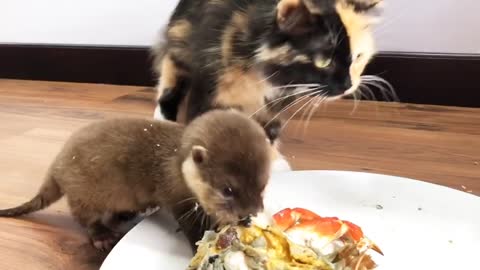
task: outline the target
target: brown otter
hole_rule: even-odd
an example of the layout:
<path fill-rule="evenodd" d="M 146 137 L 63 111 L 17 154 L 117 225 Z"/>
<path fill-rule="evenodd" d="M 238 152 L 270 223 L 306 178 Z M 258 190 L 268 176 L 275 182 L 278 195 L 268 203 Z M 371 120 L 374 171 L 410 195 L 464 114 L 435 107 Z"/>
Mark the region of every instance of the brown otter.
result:
<path fill-rule="evenodd" d="M 205 229 L 212 224 L 226 224 L 236 223 L 263 210 L 262 194 L 269 178 L 273 150 L 262 127 L 254 121 L 237 112 L 215 110 L 198 117 L 186 127 L 172 122 L 135 119 L 117 119 L 98 122 L 82 128 L 69 139 L 50 167 L 40 191 L 32 200 L 20 206 L 0 211 L 0 216 L 13 217 L 31 213 L 45 208 L 65 195 L 75 219 L 85 228 L 94 246 L 100 249 L 110 249 L 118 239 L 118 234 L 113 227 L 114 219 L 129 213 L 140 212 L 152 206 L 166 207 L 173 214 L 192 245 L 201 238 Z"/>

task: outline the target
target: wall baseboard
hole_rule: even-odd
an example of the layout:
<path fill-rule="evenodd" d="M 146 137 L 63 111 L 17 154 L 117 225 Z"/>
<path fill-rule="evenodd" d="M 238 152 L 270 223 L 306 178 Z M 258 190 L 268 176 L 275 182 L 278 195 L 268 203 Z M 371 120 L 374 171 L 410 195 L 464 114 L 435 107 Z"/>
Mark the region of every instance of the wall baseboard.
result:
<path fill-rule="evenodd" d="M 148 47 L 113 47 L 45 45 L 0 44 L 0 78 L 98 83 L 111 84 L 153 86 L 156 80 L 151 67 L 151 59 Z M 474 107 L 480 107 L 480 85 L 476 76 L 480 76 L 480 55 L 381 52 L 372 62 L 369 66 L 366 73 L 380 76 L 392 84 L 401 101 L 410 103 Z M 380 100 L 386 99 L 376 91 L 376 98 Z"/>

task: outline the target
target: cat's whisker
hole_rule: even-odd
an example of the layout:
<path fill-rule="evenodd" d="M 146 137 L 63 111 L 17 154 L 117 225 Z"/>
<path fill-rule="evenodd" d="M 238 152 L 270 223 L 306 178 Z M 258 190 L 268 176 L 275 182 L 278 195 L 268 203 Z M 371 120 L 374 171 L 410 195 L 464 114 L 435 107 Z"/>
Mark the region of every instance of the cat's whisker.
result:
<path fill-rule="evenodd" d="M 388 94 L 391 92 L 388 92 L 384 87 L 384 86 L 379 83 L 372 81 L 366 81 L 362 83 L 367 86 L 372 86 L 380 92 L 382 96 L 385 101 L 392 101 L 392 96 Z"/>
<path fill-rule="evenodd" d="M 304 108 L 302 115 L 300 116 L 299 123 L 303 123 L 303 120 L 304 118 L 313 106 L 318 98 L 320 96 L 316 96 L 312 98 L 310 98 L 307 102 L 308 105 Z M 297 125 L 295 130 L 295 134 L 297 134 L 299 129 L 300 125 Z"/>
<path fill-rule="evenodd" d="M 283 125 L 281 129 L 281 130 L 285 129 L 288 124 L 293 117 L 296 117 L 294 116 L 309 104 L 307 101 L 304 105 L 303 105 L 292 114 Z M 310 96 L 305 97 L 307 98 Z"/>
<path fill-rule="evenodd" d="M 359 99 L 357 95 L 357 92 L 354 92 L 352 95 L 354 103 L 352 111 L 351 110 L 350 115 L 353 115 L 356 111 L 358 107 Z"/>
<path fill-rule="evenodd" d="M 319 92 L 312 92 L 314 93 L 307 94 L 293 101 L 288 105 L 286 106 L 269 121 L 264 125 L 264 127 L 268 126 L 273 121 L 284 112 L 286 111 L 297 104 L 307 99 Z"/>
<path fill-rule="evenodd" d="M 316 87 L 320 87 L 323 85 L 317 84 L 287 84 L 289 85 L 285 85 L 273 87 L 271 88 L 275 90 L 277 89 L 281 89 L 298 88 L 307 88 Z"/>
<path fill-rule="evenodd" d="M 313 109 L 314 105 L 316 102 L 322 95 L 320 95 L 322 94 L 318 95 L 312 98 L 311 101 L 312 101 L 306 109 L 305 109 L 300 118 L 300 121 L 303 121 L 304 118 L 311 109 Z"/>
<path fill-rule="evenodd" d="M 327 100 L 328 97 L 325 95 L 324 95 L 320 97 L 317 102 L 313 105 L 313 109 L 310 111 L 306 121 L 304 125 L 304 134 L 305 134 L 308 127 L 309 127 L 310 121 L 313 116 L 313 115 L 320 107 L 323 103 L 323 102 Z"/>
<path fill-rule="evenodd" d="M 267 77 L 261 80 L 259 80 L 258 84 L 262 84 L 263 83 L 274 77 L 275 75 L 279 73 L 279 71 L 276 71 Z"/>
<path fill-rule="evenodd" d="M 368 100 L 375 101 L 375 96 L 372 91 L 367 85 L 362 85 L 362 84 L 359 86 L 360 94 L 363 96 Z M 376 102 L 374 102 L 375 106 L 375 109 L 378 116 L 378 103 Z M 368 97 L 367 94 L 368 92 L 371 97 L 373 94 L 373 99 Z M 364 92 L 366 91 L 367 93 Z"/>
<path fill-rule="evenodd" d="M 396 93 L 393 86 L 387 81 L 384 79 L 380 77 L 372 75 L 365 75 L 361 77 L 362 82 L 365 84 L 370 84 L 376 87 L 381 91 L 386 94 L 389 94 L 392 99 L 397 102 L 399 101 L 399 98 Z"/>
<path fill-rule="evenodd" d="M 303 121 L 305 115 L 306 115 L 307 112 L 309 116 L 310 114 L 310 112 L 314 111 L 317 106 L 318 108 L 318 104 L 325 98 L 325 93 L 326 92 L 322 91 L 314 98 L 313 97 L 314 102 L 311 103 L 309 107 L 305 108 L 304 112 L 302 114 L 300 121 Z M 308 117 L 307 118 L 308 120 Z"/>
<path fill-rule="evenodd" d="M 378 101 L 374 93 L 370 88 L 369 86 L 363 83 L 359 86 L 359 87 L 365 95 L 366 99 L 373 101 Z M 368 93 L 368 97 L 367 95 Z"/>
<path fill-rule="evenodd" d="M 265 109 L 272 104 L 275 105 L 279 102 L 288 98 L 299 95 L 304 94 L 309 92 L 313 92 L 319 90 L 315 88 L 312 89 L 308 89 L 303 91 L 293 93 L 289 95 L 280 97 L 273 100 L 265 104 L 256 111 L 250 115 L 250 118 L 254 116 L 261 111 Z M 276 103 L 274 104 L 272 103 Z"/>

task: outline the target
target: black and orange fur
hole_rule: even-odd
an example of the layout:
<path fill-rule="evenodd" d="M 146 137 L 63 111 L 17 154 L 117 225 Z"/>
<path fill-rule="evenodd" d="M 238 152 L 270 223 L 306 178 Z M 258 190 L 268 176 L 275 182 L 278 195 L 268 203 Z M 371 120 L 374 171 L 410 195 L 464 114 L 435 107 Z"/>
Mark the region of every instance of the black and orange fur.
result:
<path fill-rule="evenodd" d="M 328 100 L 354 93 L 360 84 L 361 75 L 375 51 L 371 30 L 372 18 L 371 14 L 382 0 L 181 0 L 172 16 L 166 32 L 166 43 L 155 47 L 155 68 L 160 76 L 158 88 L 158 102 L 163 116 L 168 119 L 187 122 L 206 111 L 216 107 L 234 107 L 249 114 L 253 114 L 263 108 L 277 111 L 294 99 L 304 95 L 321 96 Z M 270 106 L 265 106 L 275 100 Z"/>

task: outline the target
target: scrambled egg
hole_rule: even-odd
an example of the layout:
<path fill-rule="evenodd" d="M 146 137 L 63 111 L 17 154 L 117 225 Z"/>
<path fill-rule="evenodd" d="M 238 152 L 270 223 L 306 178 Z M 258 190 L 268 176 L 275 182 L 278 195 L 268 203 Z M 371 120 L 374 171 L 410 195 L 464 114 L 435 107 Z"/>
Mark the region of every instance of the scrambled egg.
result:
<path fill-rule="evenodd" d="M 193 270 L 247 270 L 251 269 L 264 270 L 329 270 L 334 269 L 332 265 L 321 258 L 310 248 L 303 246 L 297 245 L 288 240 L 283 232 L 273 227 L 259 228 L 261 227 L 253 226 L 248 228 L 242 227 L 226 227 L 217 234 L 212 232 L 206 234 L 204 238 L 199 243 L 199 248 L 188 269 Z"/>

